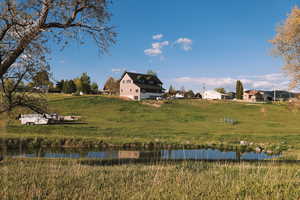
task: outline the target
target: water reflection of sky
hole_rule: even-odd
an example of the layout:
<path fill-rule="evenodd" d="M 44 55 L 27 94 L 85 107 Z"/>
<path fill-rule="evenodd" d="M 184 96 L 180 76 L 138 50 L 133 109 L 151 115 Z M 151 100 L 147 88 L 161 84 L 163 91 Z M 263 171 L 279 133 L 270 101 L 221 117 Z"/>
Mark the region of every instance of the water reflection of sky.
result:
<path fill-rule="evenodd" d="M 215 160 L 220 159 L 235 159 L 236 157 L 236 153 L 234 152 L 223 152 L 218 150 L 208 149 L 200 149 L 198 150 L 163 150 L 162 153 L 162 158 L 165 159 L 200 159 L 198 160 L 205 159 Z"/>
<path fill-rule="evenodd" d="M 70 152 L 64 150 L 58 151 L 60 150 L 53 151 L 50 149 L 38 149 L 40 150 L 33 151 L 33 150 L 26 152 L 26 150 L 22 150 L 22 152 L 14 151 L 9 151 L 7 156 L 20 157 L 29 157 L 34 158 L 34 157 L 57 158 L 85 158 L 108 159 L 161 159 L 165 160 L 172 159 L 183 159 L 206 160 L 262 160 L 277 157 L 277 155 L 270 155 L 263 153 L 249 152 L 243 153 L 229 152 L 225 152 L 215 149 L 209 149 L 179 150 L 161 150 L 153 151 L 121 150 L 92 151 L 84 151 L 76 149 Z"/>

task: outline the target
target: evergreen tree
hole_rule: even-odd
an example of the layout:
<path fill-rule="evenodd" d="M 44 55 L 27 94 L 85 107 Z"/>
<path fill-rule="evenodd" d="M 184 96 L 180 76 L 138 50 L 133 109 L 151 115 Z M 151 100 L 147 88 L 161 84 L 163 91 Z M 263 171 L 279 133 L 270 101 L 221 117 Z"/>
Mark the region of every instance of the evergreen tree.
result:
<path fill-rule="evenodd" d="M 236 85 L 236 98 L 241 100 L 242 98 L 243 100 L 243 96 L 244 90 L 242 82 L 239 80 L 237 80 Z"/>
<path fill-rule="evenodd" d="M 168 92 L 171 96 L 172 95 L 176 94 L 176 91 L 172 85 L 170 85 Z"/>
<path fill-rule="evenodd" d="M 91 91 L 93 94 L 97 94 L 98 92 L 98 87 L 97 83 L 93 82 L 91 85 Z"/>
<path fill-rule="evenodd" d="M 82 86 L 82 92 L 86 94 L 89 94 L 91 91 L 91 85 L 90 85 L 91 83 L 90 78 L 87 73 L 83 73 L 80 78 Z"/>
<path fill-rule="evenodd" d="M 69 88 L 69 81 L 67 80 L 66 79 L 63 83 L 62 92 L 66 94 L 68 94 Z"/>
<path fill-rule="evenodd" d="M 152 70 L 148 70 L 147 73 L 149 75 L 157 76 L 157 73 L 156 72 Z"/>
<path fill-rule="evenodd" d="M 65 80 L 60 80 L 62 81 L 58 81 L 56 84 L 57 91 L 58 90 L 62 92 L 63 91 L 64 81 Z"/>
<path fill-rule="evenodd" d="M 68 93 L 75 93 L 77 90 L 76 86 L 73 80 L 70 80 L 69 83 L 69 89 Z"/>

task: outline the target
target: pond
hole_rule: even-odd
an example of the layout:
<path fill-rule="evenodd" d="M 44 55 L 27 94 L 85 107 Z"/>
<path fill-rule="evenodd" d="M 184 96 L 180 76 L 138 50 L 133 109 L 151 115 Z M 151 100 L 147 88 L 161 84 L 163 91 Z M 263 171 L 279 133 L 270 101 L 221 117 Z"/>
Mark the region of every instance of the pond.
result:
<path fill-rule="evenodd" d="M 275 158 L 280 155 L 270 155 L 263 152 L 259 153 L 255 152 L 243 152 L 245 153 L 230 151 L 223 151 L 216 149 L 172 149 L 168 150 L 164 149 L 158 150 L 127 150 L 123 149 L 119 150 L 113 149 L 102 150 L 88 149 L 28 149 L 24 150 L 10 150 L 5 154 L 10 157 L 20 157 L 43 158 L 71 158 L 76 159 L 81 158 L 104 159 L 108 160 L 119 159 L 140 159 L 163 160 L 263 160 Z"/>

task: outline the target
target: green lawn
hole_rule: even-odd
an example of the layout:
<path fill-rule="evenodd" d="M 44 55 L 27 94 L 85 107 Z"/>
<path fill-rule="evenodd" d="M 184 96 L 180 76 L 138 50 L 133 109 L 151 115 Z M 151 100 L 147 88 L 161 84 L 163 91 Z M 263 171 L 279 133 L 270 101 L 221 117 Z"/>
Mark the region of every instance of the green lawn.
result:
<path fill-rule="evenodd" d="M 13 121 L 8 128 L 6 134 L 2 134 L 3 137 L 29 137 L 66 138 L 78 138 L 90 140 L 100 140 L 108 143 L 119 144 L 137 142 L 155 142 L 185 144 L 197 144 L 214 143 L 237 144 L 242 140 L 262 144 L 288 145 L 296 149 L 300 149 L 300 113 L 294 110 L 289 109 L 287 104 L 252 104 L 232 102 L 197 100 L 177 100 L 167 101 L 159 107 L 145 105 L 141 102 L 125 101 L 117 98 L 113 98 L 98 96 L 86 96 L 76 97 L 60 95 L 49 95 L 49 107 L 51 112 L 55 112 L 66 115 L 82 115 L 84 124 L 62 125 L 34 126 L 30 127 L 20 125 L 19 121 Z M 227 123 L 222 122 L 225 117 L 239 121 L 235 126 Z"/>

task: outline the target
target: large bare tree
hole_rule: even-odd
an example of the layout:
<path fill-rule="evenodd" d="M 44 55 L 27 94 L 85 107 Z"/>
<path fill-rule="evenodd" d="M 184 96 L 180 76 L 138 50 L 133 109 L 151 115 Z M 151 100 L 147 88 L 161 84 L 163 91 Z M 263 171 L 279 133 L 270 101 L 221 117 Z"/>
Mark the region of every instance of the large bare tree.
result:
<path fill-rule="evenodd" d="M 28 79 L 38 72 L 42 67 L 47 66 L 47 57 L 49 50 L 49 46 L 54 42 L 64 47 L 70 42 L 76 41 L 80 43 L 84 42 L 88 36 L 92 39 L 99 48 L 100 53 L 106 52 L 109 46 L 114 43 L 116 34 L 113 29 L 109 24 L 110 15 L 108 7 L 111 2 L 107 0 L 2 0 L 0 3 L 0 78 L 2 81 L 2 102 L 6 102 L 11 101 L 11 95 L 17 94 L 15 89 L 22 79 Z M 26 100 L 25 96 L 15 95 L 15 99 L 11 105 L 7 105 L 6 109 L 10 109 L 19 102 L 22 107 L 28 104 L 21 100 L 22 98 Z M 10 86 L 13 83 L 14 87 Z"/>
<path fill-rule="evenodd" d="M 275 54 L 280 56 L 284 59 L 284 64 L 283 69 L 291 79 L 290 85 L 290 89 L 292 89 L 300 86 L 300 10 L 298 7 L 294 7 L 283 24 L 280 25 L 277 29 L 277 33 L 275 37 L 271 41 L 275 48 L 274 47 Z"/>

